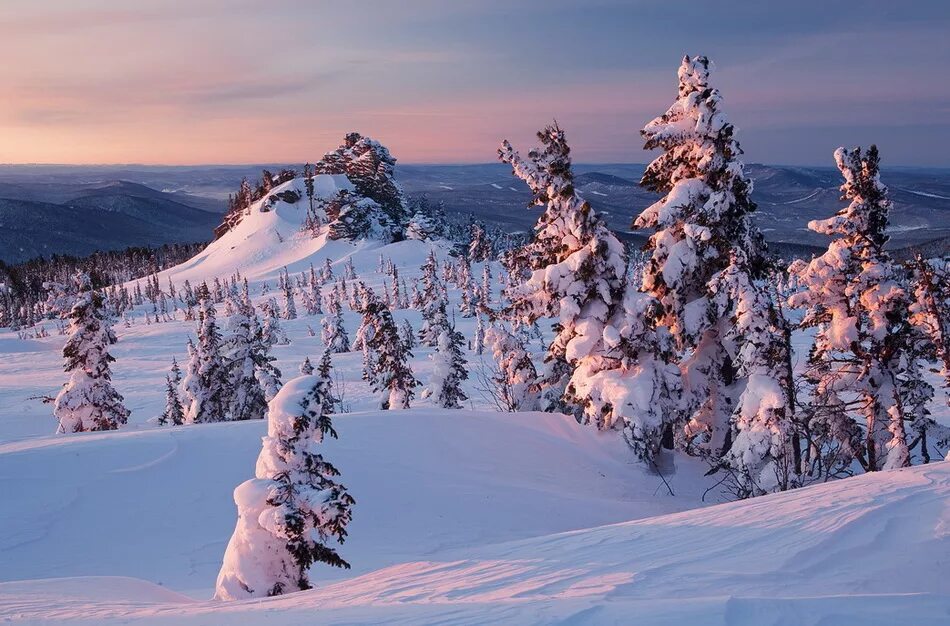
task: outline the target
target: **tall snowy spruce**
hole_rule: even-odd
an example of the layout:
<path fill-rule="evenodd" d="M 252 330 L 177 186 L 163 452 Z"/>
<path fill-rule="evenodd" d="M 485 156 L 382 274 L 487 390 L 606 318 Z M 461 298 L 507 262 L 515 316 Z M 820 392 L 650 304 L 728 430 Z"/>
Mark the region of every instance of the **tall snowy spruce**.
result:
<path fill-rule="evenodd" d="M 190 357 L 186 376 L 183 382 L 187 400 L 186 419 L 187 423 L 199 423 L 223 421 L 228 420 L 230 404 L 230 387 L 229 372 L 222 353 L 222 338 L 216 322 L 216 313 L 207 284 L 202 284 L 197 291 L 199 309 L 196 332 L 197 336 L 197 343 Z"/>
<path fill-rule="evenodd" d="M 433 362 L 432 376 L 429 383 L 422 393 L 423 398 L 433 398 L 441 408 L 457 409 L 462 408 L 461 403 L 469 398 L 461 389 L 462 381 L 467 380 L 468 376 L 465 359 L 462 350 L 464 343 L 464 336 L 454 328 L 450 326 L 442 331 L 439 336 L 435 352 L 430 357 Z"/>
<path fill-rule="evenodd" d="M 109 354 L 108 347 L 116 342 L 116 337 L 112 330 L 103 295 L 92 288 L 89 276 L 80 272 L 74 279 L 76 299 L 68 315 L 69 323 L 68 338 L 63 349 L 64 368 L 70 377 L 56 398 L 53 412 L 58 422 L 58 433 L 113 430 L 127 423 L 129 412 L 123 404 L 123 397 L 112 387 L 110 365 L 115 359 Z"/>
<path fill-rule="evenodd" d="M 878 149 L 872 145 L 868 150 L 839 148 L 833 155 L 843 177 L 842 198 L 850 204 L 829 219 L 809 222 L 809 229 L 833 237 L 827 252 L 807 263 L 797 260 L 790 269 L 802 288 L 790 297 L 790 305 L 805 309 L 801 327 L 816 328 L 815 343 L 809 355 L 809 372 L 816 398 L 835 398 L 834 417 L 851 427 L 841 432 L 831 432 L 867 471 L 897 468 L 911 464 L 904 422 L 911 422 L 910 407 L 920 403 L 920 389 L 910 390 L 902 381 L 908 369 L 915 367 L 917 343 L 924 339 L 910 319 L 913 297 L 901 286 L 899 273 L 884 248 L 888 238 L 885 232 L 890 204 L 885 186 L 880 182 Z M 857 437 L 858 420 L 863 421 L 863 437 Z"/>
<path fill-rule="evenodd" d="M 761 282 L 768 264 L 763 237 L 748 217 L 756 208 L 750 197 L 752 184 L 745 174 L 733 128 L 722 112 L 722 97 L 709 83 L 709 61 L 704 57 L 685 57 L 680 67 L 678 97 L 666 113 L 648 123 L 642 130 L 646 149 L 662 152 L 646 169 L 640 185 L 664 196 L 642 212 L 634 222 L 634 228 L 655 230 L 647 246 L 653 253 L 643 271 L 642 290 L 658 302 L 655 324 L 669 330 L 682 376 L 682 404 L 674 423 L 681 442 L 689 452 L 703 455 L 719 467 L 734 471 L 739 496 L 786 488 L 789 463 L 787 438 L 793 409 L 788 337 L 785 321 Z"/>
<path fill-rule="evenodd" d="M 412 354 L 406 346 L 388 308 L 378 297 L 369 291 L 367 301 L 363 307 L 364 327 L 361 333 L 364 355 L 364 379 L 370 383 L 374 392 L 381 393 L 380 408 L 384 410 L 409 408 L 415 389 L 419 384 L 414 376 L 409 363 Z"/>
<path fill-rule="evenodd" d="M 238 510 L 237 524 L 226 550 L 214 597 L 219 600 L 235 600 L 284 594 L 311 588 L 307 572 L 314 563 L 324 563 L 336 567 L 350 568 L 331 543 L 344 543 L 352 516 L 353 498 L 338 480 L 340 472 L 316 450 L 326 436 L 337 437 L 329 415 L 333 411 L 329 368 L 321 367 L 317 375 L 302 376 L 289 381 L 268 406 L 268 429 L 256 467 L 255 478 L 242 483 L 233 491 Z"/>
<path fill-rule="evenodd" d="M 563 131 L 555 124 L 538 132 L 541 148 L 530 151 L 526 160 L 506 140 L 499 151 L 500 160 L 512 166 L 514 174 L 526 182 L 533 193 L 532 205 L 546 206 L 534 229 L 533 239 L 519 255 L 531 272 L 526 281 L 507 291 L 510 303 L 505 314 L 529 325 L 542 317 L 556 317 L 555 336 L 547 351 L 541 383 L 544 409 L 579 414 L 582 409 L 565 397 L 570 378 L 578 363 L 597 350 L 613 304 L 619 301 L 626 264 L 623 246 L 587 202 L 578 195 L 574 187 L 570 151 Z"/>
<path fill-rule="evenodd" d="M 267 398 L 261 380 L 262 375 L 268 381 L 279 380 L 280 374 L 273 365 L 273 358 L 268 355 L 269 347 L 263 339 L 263 333 L 246 288 L 235 312 L 228 320 L 230 334 L 224 342 L 223 349 L 229 372 L 229 406 L 228 413 L 231 420 L 264 419 L 267 406 Z"/>

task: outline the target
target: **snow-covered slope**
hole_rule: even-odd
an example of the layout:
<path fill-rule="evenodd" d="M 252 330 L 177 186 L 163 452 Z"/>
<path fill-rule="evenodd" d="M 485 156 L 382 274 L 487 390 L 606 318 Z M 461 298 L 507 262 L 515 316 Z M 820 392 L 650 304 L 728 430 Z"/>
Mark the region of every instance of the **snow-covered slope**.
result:
<path fill-rule="evenodd" d="M 189 261 L 162 273 L 162 281 L 170 276 L 177 284 L 187 279 L 194 283 L 218 276 L 222 278 L 229 276 L 236 270 L 251 281 L 273 280 L 285 266 L 291 273 L 307 270 L 312 262 L 318 269 L 326 258 L 339 265 L 352 256 L 355 266 L 367 269 L 375 268 L 382 243 L 374 241 L 351 242 L 342 240 L 329 240 L 325 234 L 317 237 L 301 230 L 306 218 L 308 205 L 303 178 L 297 178 L 275 187 L 269 194 L 275 197 L 284 192 L 293 190 L 300 194 L 300 200 L 292 204 L 278 199 L 268 210 L 262 210 L 267 199 L 254 202 L 241 222 Z M 386 255 L 413 267 L 421 266 L 429 247 L 415 242 L 403 242 L 386 248 Z M 314 177 L 314 193 L 316 198 L 330 198 L 340 190 L 354 190 L 353 184 L 343 175 L 319 175 Z"/>
<path fill-rule="evenodd" d="M 641 517 L 685 503 L 644 491 L 649 481 L 634 478 L 623 449 L 564 419 L 544 414 L 505 415 L 417 411 L 342 415 L 337 422 L 342 438 L 326 447 L 358 502 L 351 537 L 343 549 L 354 571 L 314 570 L 315 589 L 278 598 L 228 603 L 206 601 L 234 516 L 228 487 L 249 476 L 264 424 L 250 423 L 40 439 L 0 446 L 4 500 L 0 572 L 0 589 L 0 617 L 33 621 L 91 621 L 97 623 L 329 623 L 589 623 L 834 624 L 940 623 L 950 618 L 950 586 L 944 573 L 950 563 L 950 462 L 876 474 L 758 499 L 569 532 L 580 525 Z M 23 580 L 54 574 L 66 579 Z"/>

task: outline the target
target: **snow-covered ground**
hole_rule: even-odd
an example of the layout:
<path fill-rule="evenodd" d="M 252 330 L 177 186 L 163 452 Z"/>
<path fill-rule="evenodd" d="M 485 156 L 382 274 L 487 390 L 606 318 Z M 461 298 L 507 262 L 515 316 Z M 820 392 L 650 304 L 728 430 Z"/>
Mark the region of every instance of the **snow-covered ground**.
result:
<path fill-rule="evenodd" d="M 251 422 L 160 428 L 150 422 L 164 407 L 164 377 L 174 355 L 183 364 L 192 322 L 144 323 L 141 309 L 135 324 L 116 326 L 114 380 L 132 414 L 130 425 L 116 432 L 55 436 L 50 406 L 29 397 L 55 394 L 62 381 L 62 336 L 25 340 L 4 329 L 0 339 L 0 619 L 31 622 L 148 623 L 532 623 L 873 624 L 950 622 L 950 584 L 944 573 L 950 564 L 950 463 L 877 474 L 738 503 L 708 506 L 721 500 L 703 463 L 680 456 L 664 470 L 672 495 L 660 477 L 637 464 L 617 433 L 599 433 L 564 416 L 538 413 L 497 413 L 480 387 L 481 358 L 469 350 L 468 406 L 458 411 L 440 410 L 417 397 L 411 410 L 382 412 L 360 377 L 361 354 L 334 355 L 334 366 L 349 412 L 334 417 L 340 437 L 322 446 L 356 501 L 349 538 L 339 551 L 354 567 L 347 572 L 319 566 L 312 571 L 313 590 L 272 599 L 225 603 L 208 601 L 236 515 L 231 491 L 252 474 L 266 424 Z M 292 276 L 331 259 L 338 276 L 350 260 L 365 283 L 376 288 L 390 279 L 376 270 L 380 255 L 393 261 L 410 284 L 431 249 L 444 259 L 448 246 L 410 241 L 389 245 L 329 241 L 300 234 L 303 206 L 278 203 L 271 212 L 256 212 L 192 260 L 161 275 L 161 285 L 226 277 L 239 268 L 258 302 L 264 280 L 272 287 L 285 266 Z M 306 355 L 315 360 L 323 350 L 319 316 L 308 317 L 297 302 L 300 319 L 281 322 L 292 343 L 272 348 L 285 379 L 293 377 Z M 412 365 L 418 379 L 428 380 L 431 349 L 416 347 Z M 347 182 L 321 176 L 318 193 L 327 194 Z M 420 327 L 420 312 L 404 309 L 393 314 Z M 475 320 L 456 318 L 459 330 L 471 338 Z M 359 316 L 346 310 L 345 323 L 352 339 Z M 947 422 L 947 406 L 937 402 L 938 418 Z"/>

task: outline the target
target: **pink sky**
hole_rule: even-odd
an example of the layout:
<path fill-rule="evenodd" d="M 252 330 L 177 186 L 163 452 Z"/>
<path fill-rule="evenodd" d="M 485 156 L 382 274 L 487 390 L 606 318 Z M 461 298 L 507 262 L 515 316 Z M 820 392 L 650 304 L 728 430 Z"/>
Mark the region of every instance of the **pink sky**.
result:
<path fill-rule="evenodd" d="M 716 76 L 750 161 L 830 164 L 830 151 L 839 144 L 879 142 L 887 162 L 949 166 L 943 147 L 950 138 L 950 86 L 930 72 L 950 60 L 946 13 L 940 2 L 921 2 L 905 15 L 891 15 L 887 3 L 869 2 L 861 14 L 817 1 L 760 11 L 736 1 L 690 10 L 645 0 L 439 2 L 435 0 L 336 2 L 292 0 L 193 0 L 189 3 L 152 0 L 5 0 L 0 7 L 0 76 L 5 92 L 0 104 L 0 162 L 91 163 L 250 163 L 314 161 L 352 129 L 381 139 L 402 162 L 483 162 L 493 160 L 501 138 L 527 143 L 535 130 L 556 117 L 569 134 L 577 160 L 644 162 L 638 128 L 667 107 L 675 93 L 675 69 L 683 52 L 705 53 L 716 62 Z"/>

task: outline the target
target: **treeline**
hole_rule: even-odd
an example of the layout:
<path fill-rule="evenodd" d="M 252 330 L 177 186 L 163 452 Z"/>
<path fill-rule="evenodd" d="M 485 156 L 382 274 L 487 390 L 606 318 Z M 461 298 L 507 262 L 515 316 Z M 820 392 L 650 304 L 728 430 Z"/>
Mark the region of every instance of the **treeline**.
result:
<path fill-rule="evenodd" d="M 87 256 L 53 255 L 48 258 L 43 257 L 12 265 L 0 261 L 0 327 L 10 327 L 16 329 L 34 324 L 52 315 L 45 305 L 54 286 L 70 286 L 77 273 L 87 274 L 91 288 L 96 290 L 145 277 L 188 260 L 202 250 L 207 244 L 202 242 L 166 244 L 158 247 L 130 247 L 123 250 L 96 252 Z"/>

